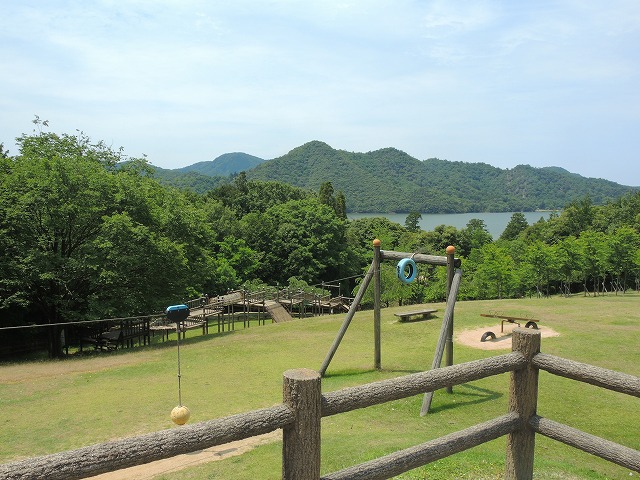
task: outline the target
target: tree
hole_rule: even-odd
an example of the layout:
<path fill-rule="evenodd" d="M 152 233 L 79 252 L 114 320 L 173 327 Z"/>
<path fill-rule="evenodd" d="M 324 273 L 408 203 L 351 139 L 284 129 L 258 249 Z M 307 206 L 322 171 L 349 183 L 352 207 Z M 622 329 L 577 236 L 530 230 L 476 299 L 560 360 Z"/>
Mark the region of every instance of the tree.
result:
<path fill-rule="evenodd" d="M 158 232 L 154 232 L 149 226 L 138 224 L 126 213 L 118 213 L 105 218 L 101 231 L 93 243 L 95 250 L 93 261 L 98 276 L 90 281 L 95 285 L 89 295 L 90 301 L 86 312 L 95 318 L 108 318 L 123 315 L 140 315 L 159 310 L 158 306 L 173 300 L 179 301 L 188 277 L 188 262 L 183 248 Z"/>
<path fill-rule="evenodd" d="M 335 208 L 337 216 L 345 221 L 347 219 L 346 198 L 344 193 L 342 191 L 338 191 L 336 195 L 335 202 Z"/>
<path fill-rule="evenodd" d="M 281 284 L 286 282 L 291 276 L 312 284 L 324 280 L 340 278 L 345 269 L 346 249 L 345 233 L 346 225 L 341 219 L 337 218 L 332 208 L 321 204 L 315 199 L 290 201 L 270 208 L 262 214 L 252 213 L 245 216 L 241 222 L 241 232 L 249 247 L 263 253 L 258 272 L 259 276 Z"/>
<path fill-rule="evenodd" d="M 526 271 L 521 277 L 528 279 L 531 286 L 535 287 L 536 295 L 540 297 L 544 296 L 546 297 L 550 296 L 550 292 L 549 288 L 555 272 L 555 265 L 553 261 L 553 255 L 552 248 L 541 241 L 537 241 L 527 247 L 525 254 L 525 263 L 520 266 Z"/>
<path fill-rule="evenodd" d="M 405 220 L 405 228 L 412 232 L 416 232 L 420 231 L 419 221 L 423 218 L 420 213 L 416 211 L 411 211 L 407 216 Z"/>
<path fill-rule="evenodd" d="M 24 319 L 37 323 L 54 324 L 90 319 L 147 314 L 201 292 L 209 285 L 238 286 L 238 273 L 252 275 L 255 253 L 240 243 L 229 244 L 234 251 L 244 255 L 240 261 L 224 252 L 224 239 L 235 227 L 231 211 L 218 202 L 161 185 L 150 177 L 145 160 L 133 160 L 121 168 L 117 162 L 122 156 L 100 142 L 94 144 L 83 134 L 73 136 L 42 133 L 19 138 L 19 156 L 0 159 L 0 238 L 4 247 L 0 252 L 0 308 L 5 312 L 19 310 Z M 50 355 L 61 355 L 60 328 L 48 328 Z"/>
<path fill-rule="evenodd" d="M 600 291 L 600 278 L 604 275 L 607 255 L 605 250 L 606 238 L 605 233 L 588 230 L 581 233 L 577 241 L 577 245 L 580 250 L 580 255 L 582 259 L 581 265 L 582 269 L 581 273 L 583 280 L 583 284 L 585 295 L 589 294 L 588 285 L 590 279 L 592 283 L 595 297 Z"/>
<path fill-rule="evenodd" d="M 462 230 L 459 249 L 460 255 L 465 257 L 469 255 L 474 248 L 480 248 L 486 244 L 491 243 L 493 239 L 486 226 L 485 222 L 480 219 L 471 219 L 463 230 Z"/>
<path fill-rule="evenodd" d="M 627 279 L 633 271 L 634 257 L 635 253 L 640 247 L 640 236 L 637 231 L 630 227 L 619 227 L 609 239 L 608 260 L 607 258 L 608 269 L 612 276 L 611 280 L 613 289 L 617 292 L 621 291 L 623 294 L 627 287 Z"/>
<path fill-rule="evenodd" d="M 516 212 L 512 214 L 511 218 L 500 237 L 501 240 L 515 240 L 521 233 L 527 229 L 529 225 L 524 214 L 521 212 Z"/>
<path fill-rule="evenodd" d="M 473 276 L 473 282 L 477 289 L 478 298 L 497 298 L 499 299 L 512 296 L 516 289 L 516 285 L 517 281 L 515 273 L 514 262 L 512 258 L 507 244 L 503 243 L 489 243 L 478 249 L 474 249 L 469 260 L 476 263 L 475 272 Z"/>
<path fill-rule="evenodd" d="M 82 134 L 75 136 L 41 133 L 18 138 L 20 154 L 8 163 L 8 171 L 3 173 L 0 194 L 0 227 L 11 240 L 3 252 L 1 290 L 6 304 L 14 302 L 36 308 L 41 322 L 50 323 L 80 319 L 87 308 L 89 299 L 95 292 L 95 283 L 91 281 L 95 266 L 91 261 L 91 243 L 100 232 L 103 217 L 113 213 L 117 202 L 113 171 L 120 155 L 101 143 L 93 144 Z M 58 328 L 49 328 L 50 353 L 55 356 L 61 353 Z"/>
<path fill-rule="evenodd" d="M 334 190 L 333 186 L 331 182 L 323 182 L 320 186 L 318 200 L 322 204 L 327 205 L 333 208 L 335 205 Z"/>
<path fill-rule="evenodd" d="M 585 196 L 584 198 L 578 201 L 574 201 L 567 205 L 559 217 L 552 222 L 552 227 L 554 234 L 556 240 L 572 235 L 578 237 L 582 232 L 591 228 L 592 226 L 595 214 L 595 209 L 589 196 Z"/>
<path fill-rule="evenodd" d="M 560 277 L 561 291 L 564 296 L 569 296 L 571 292 L 571 284 L 578 278 L 577 276 L 582 270 L 582 261 L 581 252 L 575 237 L 571 236 L 565 238 L 555 246 L 555 257 L 558 270 Z"/>

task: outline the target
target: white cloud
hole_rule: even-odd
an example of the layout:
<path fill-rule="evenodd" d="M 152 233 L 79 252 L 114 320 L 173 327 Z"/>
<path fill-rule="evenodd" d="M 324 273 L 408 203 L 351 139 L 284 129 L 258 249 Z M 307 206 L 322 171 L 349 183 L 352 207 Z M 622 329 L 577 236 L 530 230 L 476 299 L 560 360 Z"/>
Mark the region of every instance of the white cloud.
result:
<path fill-rule="evenodd" d="M 0 22 L 0 66 L 3 70 L 0 124 L 3 143 L 29 129 L 34 113 L 50 120 L 53 130 L 73 131 L 78 127 L 93 136 L 123 146 L 132 156 L 145 152 L 154 164 L 175 168 L 231 151 L 241 151 L 268 158 L 282 154 L 310 139 L 324 140 L 339 149 L 368 151 L 392 145 L 421 159 L 436 156 L 452 160 L 481 161 L 505 168 L 526 162 L 536 166 L 555 164 L 588 176 L 599 170 L 603 155 L 622 166 L 608 173 L 614 180 L 640 185 L 640 175 L 618 174 L 634 166 L 640 141 L 629 133 L 639 128 L 640 99 L 637 92 L 639 68 L 640 3 L 623 0 L 601 5 L 570 0 L 551 3 L 491 1 L 464 3 L 413 0 L 360 2 L 338 1 L 157 1 L 31 2 L 6 2 Z"/>

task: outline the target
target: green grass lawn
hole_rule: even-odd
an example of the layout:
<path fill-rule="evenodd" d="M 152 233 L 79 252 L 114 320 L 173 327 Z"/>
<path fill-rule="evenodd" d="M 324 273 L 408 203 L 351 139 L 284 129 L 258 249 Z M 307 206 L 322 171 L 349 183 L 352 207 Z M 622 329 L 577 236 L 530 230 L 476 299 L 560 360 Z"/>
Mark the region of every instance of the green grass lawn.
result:
<path fill-rule="evenodd" d="M 176 336 L 172 341 L 148 347 L 52 362 L 30 362 L 0 365 L 0 405 L 4 414 L 0 431 L 0 462 L 61 451 L 126 436 L 179 427 L 172 425 L 169 414 L 178 401 Z M 194 329 L 181 344 L 182 402 L 191 409 L 191 423 L 270 406 L 282 402 L 282 372 L 292 368 L 319 368 L 345 316 L 337 314 L 204 336 Z M 322 419 L 322 473 L 327 473 L 456 431 L 507 412 L 509 378 L 506 374 L 455 387 L 453 394 L 436 391 L 429 415 L 419 417 L 422 395 Z M 542 352 L 640 376 L 640 294 L 614 296 L 457 302 L 454 331 L 495 325 L 497 321 L 479 316 L 496 310 L 513 315 L 535 317 L 561 335 L 542 339 Z M 430 369 L 445 307 L 437 303 L 438 312 L 433 320 L 399 323 L 393 315 L 399 308 L 382 309 L 382 371 L 373 370 L 373 311 L 358 311 L 323 380 L 323 391 L 327 392 L 350 386 Z M 640 405 L 637 399 L 540 372 L 538 414 L 640 450 Z M 536 436 L 535 479 L 627 479 L 639 475 L 553 441 Z M 402 479 L 484 479 L 503 478 L 506 440 L 502 438 L 402 475 Z M 246 479 L 281 478 L 281 442 L 257 448 L 243 455 L 174 472 L 166 479 Z M 455 343 L 455 364 L 507 352 L 481 350 Z"/>

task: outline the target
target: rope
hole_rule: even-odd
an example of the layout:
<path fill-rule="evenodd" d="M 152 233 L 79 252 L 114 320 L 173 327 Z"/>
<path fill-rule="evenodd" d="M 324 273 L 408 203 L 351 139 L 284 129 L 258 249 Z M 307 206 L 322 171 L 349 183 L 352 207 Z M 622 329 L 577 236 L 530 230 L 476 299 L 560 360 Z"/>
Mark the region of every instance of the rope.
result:
<path fill-rule="evenodd" d="M 177 349 L 178 371 L 178 375 L 177 373 L 178 381 L 178 393 L 179 401 L 178 406 L 182 406 L 181 399 L 181 374 L 180 363 L 181 365 L 180 356 L 180 322 L 176 322 L 177 340 Z"/>
<path fill-rule="evenodd" d="M 105 322 L 114 322 L 126 320 L 146 318 L 156 318 L 165 317 L 165 314 L 154 314 L 152 315 L 145 315 L 133 317 L 112 318 L 106 319 L 93 320 L 89 320 L 73 322 L 66 322 L 52 323 L 42 324 L 22 325 L 14 326 L 0 327 L 0 330 L 22 329 L 25 328 L 35 328 L 56 326 L 60 326 L 75 325 L 96 323 Z"/>

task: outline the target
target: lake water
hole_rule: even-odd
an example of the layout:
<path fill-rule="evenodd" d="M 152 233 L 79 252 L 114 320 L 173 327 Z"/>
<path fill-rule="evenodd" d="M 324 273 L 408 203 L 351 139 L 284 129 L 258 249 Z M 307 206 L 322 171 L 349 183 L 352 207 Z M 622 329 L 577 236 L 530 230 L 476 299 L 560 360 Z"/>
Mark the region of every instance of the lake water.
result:
<path fill-rule="evenodd" d="M 501 212 L 499 213 L 474 213 L 452 214 L 430 214 L 422 213 L 422 218 L 419 222 L 420 228 L 424 231 L 432 231 L 436 227 L 440 225 L 452 226 L 458 229 L 465 228 L 470 219 L 478 219 L 483 220 L 490 234 L 496 239 L 501 235 L 512 216 L 514 212 Z M 373 213 L 348 213 L 347 216 L 349 220 L 371 217 L 384 217 L 394 222 L 404 226 L 407 213 L 397 214 Z M 541 218 L 548 219 L 552 212 L 522 212 L 530 225 L 536 222 Z"/>

